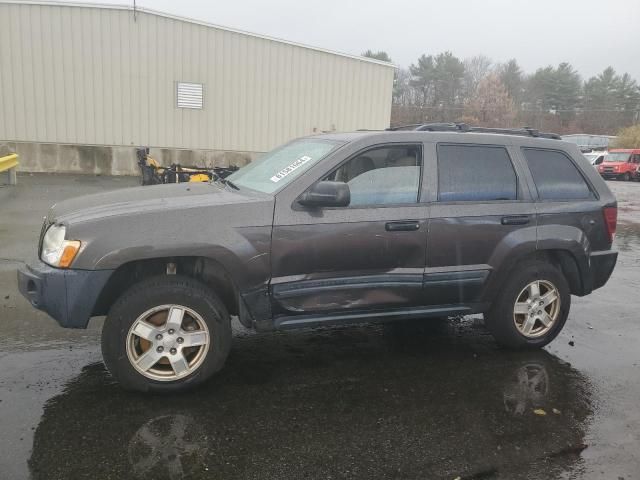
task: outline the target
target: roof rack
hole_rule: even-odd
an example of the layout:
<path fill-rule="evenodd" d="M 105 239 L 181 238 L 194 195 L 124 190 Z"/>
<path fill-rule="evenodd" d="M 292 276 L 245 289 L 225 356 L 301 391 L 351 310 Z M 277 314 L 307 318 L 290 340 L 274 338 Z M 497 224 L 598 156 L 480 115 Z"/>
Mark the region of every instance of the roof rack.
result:
<path fill-rule="evenodd" d="M 496 128 L 482 127 L 473 127 L 463 123 L 426 123 L 424 124 L 413 124 L 387 128 L 388 131 L 445 131 L 456 132 L 491 133 L 509 135 L 517 135 L 560 140 L 561 138 L 558 134 L 552 133 L 544 133 L 530 127 L 523 127 L 519 129 Z"/>

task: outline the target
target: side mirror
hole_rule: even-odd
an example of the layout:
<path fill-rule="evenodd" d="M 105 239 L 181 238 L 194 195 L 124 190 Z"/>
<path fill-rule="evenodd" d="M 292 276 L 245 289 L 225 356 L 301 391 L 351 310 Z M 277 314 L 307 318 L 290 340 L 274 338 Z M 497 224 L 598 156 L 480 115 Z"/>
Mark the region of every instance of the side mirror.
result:
<path fill-rule="evenodd" d="M 322 181 L 315 184 L 298 198 L 298 203 L 307 207 L 343 207 L 350 205 L 350 192 L 349 187 L 345 182 L 327 181 Z"/>

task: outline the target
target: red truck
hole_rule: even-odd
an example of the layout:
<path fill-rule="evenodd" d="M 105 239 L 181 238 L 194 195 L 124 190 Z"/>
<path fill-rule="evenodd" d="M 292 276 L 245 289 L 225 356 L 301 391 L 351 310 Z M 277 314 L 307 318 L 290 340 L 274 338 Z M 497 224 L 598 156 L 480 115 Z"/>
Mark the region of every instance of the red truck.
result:
<path fill-rule="evenodd" d="M 619 179 L 627 181 L 640 179 L 640 173 L 638 170 L 640 167 L 640 149 L 615 149 L 609 151 L 604 160 L 597 168 L 601 176 L 606 179 Z"/>

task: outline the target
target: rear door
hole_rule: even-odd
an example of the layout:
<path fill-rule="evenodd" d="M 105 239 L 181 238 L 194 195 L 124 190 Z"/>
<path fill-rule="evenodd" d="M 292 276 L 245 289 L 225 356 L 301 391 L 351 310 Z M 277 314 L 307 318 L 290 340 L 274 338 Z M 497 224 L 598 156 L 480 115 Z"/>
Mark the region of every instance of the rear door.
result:
<path fill-rule="evenodd" d="M 432 145 L 431 156 L 434 160 L 437 176 L 431 188 L 436 192 L 430 211 L 428 245 L 424 284 L 426 298 L 431 305 L 468 304 L 479 302 L 484 288 L 489 278 L 508 255 L 514 253 L 514 248 L 535 250 L 536 232 L 535 208 L 529 189 L 522 173 L 522 165 L 511 147 L 503 144 L 477 143 L 440 143 Z"/>

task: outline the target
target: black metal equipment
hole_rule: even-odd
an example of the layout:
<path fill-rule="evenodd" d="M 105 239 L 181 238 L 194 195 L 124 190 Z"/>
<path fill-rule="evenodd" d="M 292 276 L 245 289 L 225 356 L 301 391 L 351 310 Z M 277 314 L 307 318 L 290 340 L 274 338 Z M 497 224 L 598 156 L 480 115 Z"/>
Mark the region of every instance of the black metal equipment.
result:
<path fill-rule="evenodd" d="M 210 181 L 219 178 L 225 178 L 232 173 L 238 170 L 238 166 L 205 168 L 203 167 L 183 166 L 179 164 L 173 164 L 167 167 L 160 166 L 158 162 L 150 156 L 148 147 L 140 147 L 136 149 L 137 162 L 141 170 L 141 185 L 149 185 L 173 183 Z"/>

